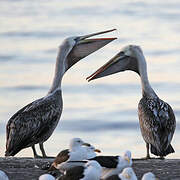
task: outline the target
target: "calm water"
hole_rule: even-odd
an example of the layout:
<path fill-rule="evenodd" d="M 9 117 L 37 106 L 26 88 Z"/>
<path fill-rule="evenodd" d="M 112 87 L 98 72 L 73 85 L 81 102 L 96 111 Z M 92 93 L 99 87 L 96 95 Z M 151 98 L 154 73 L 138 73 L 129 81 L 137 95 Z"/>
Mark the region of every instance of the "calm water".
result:
<path fill-rule="evenodd" d="M 121 154 L 125 149 L 130 149 L 134 157 L 141 157 L 145 155 L 145 145 L 140 133 L 137 114 L 137 105 L 141 97 L 141 93 L 140 80 L 137 74 L 130 72 L 121 73 L 88 83 L 85 79 L 91 73 L 117 53 L 122 46 L 129 44 L 137 44 L 141 46 L 145 54 L 147 59 L 149 78 L 152 85 L 159 97 L 170 103 L 175 112 L 177 121 L 177 128 L 172 143 L 177 153 L 167 156 L 170 158 L 176 158 L 180 156 L 180 127 L 179 123 L 180 113 L 180 39 L 180 1 L 176 0 L 158 1 L 154 0 L 150 1 L 126 0 L 103 1 L 91 0 L 82 1 L 78 0 L 54 0 L 50 1 L 46 0 L 34 0 L 30 1 L 20 0 L 0 0 L 1 9 L 0 14 L 0 41 L 1 45 L 0 50 L 0 91 L 1 95 L 0 100 L 0 156 L 4 156 L 5 146 L 5 126 L 8 120 L 17 110 L 36 99 L 46 95 L 52 81 L 57 50 L 57 48 L 64 38 L 68 36 L 80 35 L 115 28 L 119 30 L 106 36 L 120 38 L 99 51 L 82 60 L 67 72 L 63 80 L 63 90 L 64 110 L 59 124 L 54 133 L 45 144 L 48 155 L 55 155 L 62 149 L 67 147 L 70 138 L 75 137 L 79 137 L 95 145 L 102 150 L 104 154 Z M 28 148 L 17 154 L 17 156 L 32 156 L 32 150 Z"/>

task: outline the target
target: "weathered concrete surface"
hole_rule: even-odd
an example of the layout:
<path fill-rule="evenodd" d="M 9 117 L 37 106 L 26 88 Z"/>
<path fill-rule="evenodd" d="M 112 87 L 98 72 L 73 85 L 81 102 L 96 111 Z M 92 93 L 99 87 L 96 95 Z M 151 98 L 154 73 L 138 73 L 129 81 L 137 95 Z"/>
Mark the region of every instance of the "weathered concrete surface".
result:
<path fill-rule="evenodd" d="M 163 160 L 157 159 L 152 159 L 150 160 L 137 160 L 133 161 L 133 168 L 135 171 L 138 177 L 138 179 L 142 179 L 139 177 L 142 177 L 143 174 L 150 171 L 154 173 L 160 180 L 180 180 L 180 159 L 167 159 Z"/>
<path fill-rule="evenodd" d="M 14 157 L 12 158 L 0 158 L 0 169 L 6 171 L 10 179 L 11 180 L 37 180 L 40 175 L 46 173 L 46 170 L 42 170 L 37 167 L 41 167 L 45 164 L 54 160 L 52 159 L 43 159 L 23 158 L 18 158 Z M 180 180 L 180 159 L 170 159 L 162 160 L 156 159 L 153 159 L 149 160 L 134 160 L 133 163 L 133 167 L 139 180 L 142 176 L 145 173 L 150 171 L 154 173 L 161 180 Z"/>

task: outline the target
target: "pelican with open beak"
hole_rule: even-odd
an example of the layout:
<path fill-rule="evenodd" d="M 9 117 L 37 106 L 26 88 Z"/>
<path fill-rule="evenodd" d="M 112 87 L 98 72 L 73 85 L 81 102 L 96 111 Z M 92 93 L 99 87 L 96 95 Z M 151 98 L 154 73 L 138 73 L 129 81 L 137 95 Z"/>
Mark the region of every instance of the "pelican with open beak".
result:
<path fill-rule="evenodd" d="M 58 123 L 61 116 L 62 111 L 63 107 L 62 95 L 61 84 L 63 76 L 67 70 L 80 60 L 101 48 L 117 38 L 90 38 L 98 35 L 103 34 L 114 31 L 115 29 L 110 30 L 104 31 L 87 35 L 81 36 L 70 37 L 65 39 L 59 47 L 57 58 L 56 60 L 55 73 L 52 85 L 47 95 L 41 98 L 30 103 L 26 106 L 21 109 L 12 116 L 9 120 L 6 127 L 6 149 L 5 156 L 13 156 L 23 149 L 28 147 L 32 147 L 34 157 L 40 157 L 37 153 L 35 148 L 35 144 L 39 144 L 41 152 L 43 157 L 47 157 L 44 149 L 43 144 L 52 134 Z"/>

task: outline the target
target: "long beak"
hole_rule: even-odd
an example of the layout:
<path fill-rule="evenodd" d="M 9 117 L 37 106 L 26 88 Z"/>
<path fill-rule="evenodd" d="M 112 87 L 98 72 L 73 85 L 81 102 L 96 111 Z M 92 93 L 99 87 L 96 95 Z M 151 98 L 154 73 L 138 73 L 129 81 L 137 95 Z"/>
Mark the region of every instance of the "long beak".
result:
<path fill-rule="evenodd" d="M 122 71 L 126 70 L 127 67 L 129 63 L 130 57 L 125 55 L 123 54 L 125 53 L 120 52 L 111 59 L 96 71 L 88 77 L 87 76 L 86 80 L 90 81 L 98 78 L 106 76 Z"/>
<path fill-rule="evenodd" d="M 95 149 L 94 152 L 101 153 L 101 150 L 97 149 Z"/>
<path fill-rule="evenodd" d="M 86 39 L 90 37 L 91 37 L 102 34 L 108 33 L 116 30 L 117 29 L 110 29 L 112 30 L 100 31 L 102 32 L 93 33 L 88 35 L 80 36 L 79 39 L 81 40 Z"/>
<path fill-rule="evenodd" d="M 81 55 L 85 56 L 89 56 L 88 55 L 103 47 L 112 41 L 118 38 L 100 38 L 86 39 L 88 38 L 99 35 L 111 32 L 116 30 L 117 29 L 112 29 L 110 30 L 104 31 L 91 34 L 82 36 L 80 36 L 78 41 L 76 47 L 78 47 L 78 45 L 83 45 L 83 50 L 81 50 Z M 82 46 L 81 47 L 82 49 Z"/>
<path fill-rule="evenodd" d="M 71 51 L 68 56 L 68 58 L 70 61 L 68 62 L 69 66 L 70 67 L 80 60 L 81 59 L 87 56 L 103 47 L 117 38 L 102 38 L 86 39 L 97 35 L 98 35 L 114 31 L 117 29 L 111 29 L 113 30 L 109 30 L 100 32 L 87 35 L 81 36 L 80 35 L 77 39 L 77 43 L 76 44 Z"/>

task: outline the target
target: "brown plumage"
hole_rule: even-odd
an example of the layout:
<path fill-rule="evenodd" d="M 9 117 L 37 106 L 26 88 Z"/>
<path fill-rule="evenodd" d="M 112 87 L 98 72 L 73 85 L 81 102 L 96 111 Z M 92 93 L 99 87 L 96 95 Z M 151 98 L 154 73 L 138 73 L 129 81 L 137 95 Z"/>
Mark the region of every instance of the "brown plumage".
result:
<path fill-rule="evenodd" d="M 162 157 L 174 152 L 174 150 L 170 143 L 172 139 L 175 130 L 176 124 L 176 122 L 174 114 L 172 109 L 171 106 L 157 97 L 153 98 L 150 98 L 144 94 L 143 98 L 140 101 L 138 107 L 138 112 L 141 131 L 143 138 L 144 139 L 146 143 L 150 144 L 151 152 L 153 154 Z"/>
<path fill-rule="evenodd" d="M 62 44 L 60 45 L 56 61 L 55 73 L 52 85 L 47 95 L 42 98 L 35 101 L 29 104 L 21 109 L 10 118 L 7 124 L 6 129 L 6 149 L 5 156 L 13 156 L 23 149 L 28 147 L 32 147 L 34 155 L 34 157 L 39 157 L 36 152 L 35 144 L 39 143 L 40 147 L 43 157 L 47 157 L 44 149 L 43 144 L 52 134 L 58 123 L 62 112 L 63 107 L 61 91 L 61 84 L 63 76 L 67 70 L 80 60 L 84 58 L 90 54 L 101 48 L 117 38 L 104 38 L 86 39 L 93 36 L 110 32 L 116 30 L 114 29 L 111 30 L 105 31 L 91 34 L 83 36 L 70 37 L 64 40 Z"/>
<path fill-rule="evenodd" d="M 6 150 L 5 155 L 8 156 L 13 156 L 23 149 L 32 146 L 37 143 L 42 143 L 48 139 L 53 132 L 59 120 L 62 110 L 62 101 L 61 90 L 56 91 L 45 98 L 42 98 L 31 103 L 24 107 L 11 117 L 7 124 L 6 129 L 7 134 L 6 132 L 7 137 L 6 142 Z"/>
<path fill-rule="evenodd" d="M 56 157 L 49 169 L 49 171 L 52 171 L 58 168 L 56 168 L 57 166 L 57 165 L 62 163 L 63 162 L 67 161 L 68 160 L 70 156 L 69 155 L 70 152 L 69 149 L 64 149 L 66 150 L 62 150 Z"/>
<path fill-rule="evenodd" d="M 149 151 L 149 143 L 151 146 L 151 152 L 156 155 L 162 157 L 174 152 L 174 150 L 170 143 L 172 139 L 176 126 L 176 122 L 174 113 L 171 107 L 166 103 L 158 98 L 158 97 L 152 88 L 149 82 L 147 72 L 147 67 L 145 58 L 141 49 L 139 46 L 129 45 L 125 47 L 109 61 L 94 73 L 88 77 L 88 81 L 99 78 L 119 72 L 129 70 L 133 71 L 139 74 L 141 79 L 142 91 L 143 96 L 139 103 L 138 109 L 139 115 L 139 119 L 142 135 L 146 143 L 147 153 L 147 158 L 150 158 Z"/>

